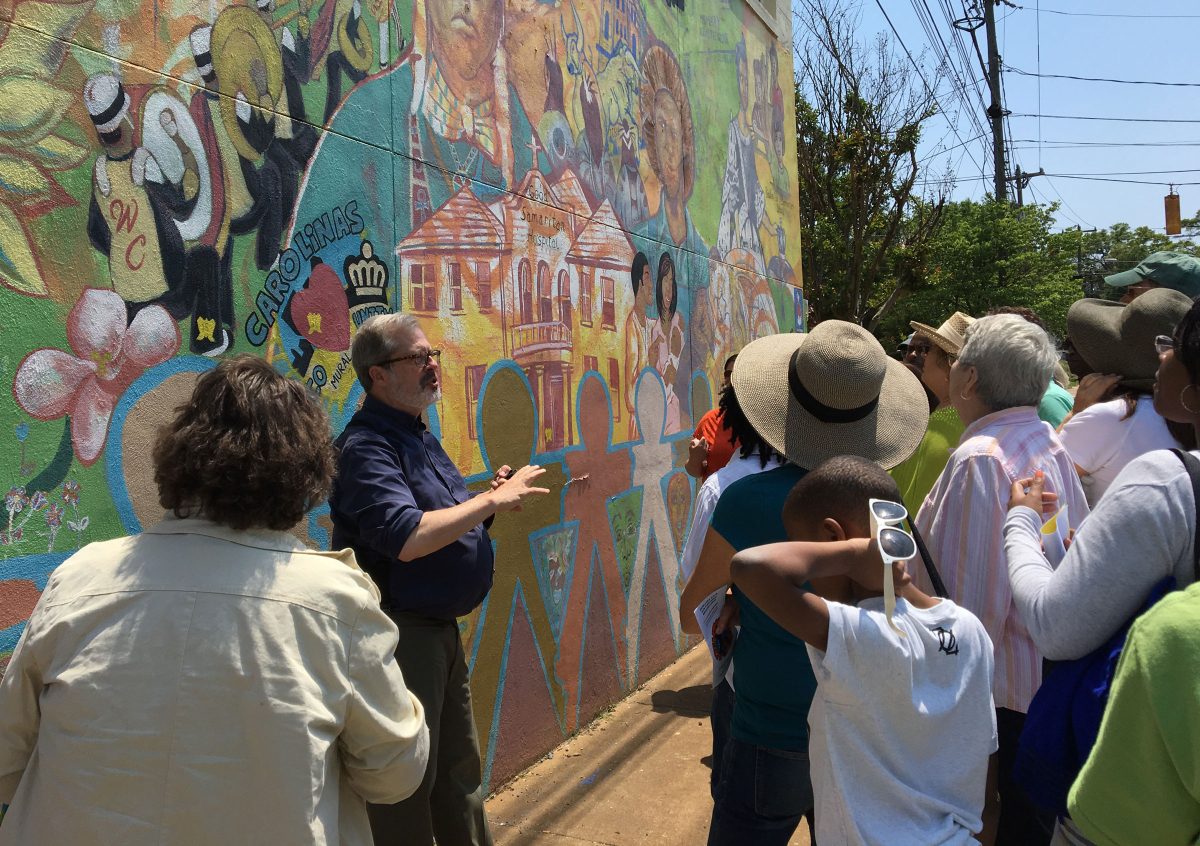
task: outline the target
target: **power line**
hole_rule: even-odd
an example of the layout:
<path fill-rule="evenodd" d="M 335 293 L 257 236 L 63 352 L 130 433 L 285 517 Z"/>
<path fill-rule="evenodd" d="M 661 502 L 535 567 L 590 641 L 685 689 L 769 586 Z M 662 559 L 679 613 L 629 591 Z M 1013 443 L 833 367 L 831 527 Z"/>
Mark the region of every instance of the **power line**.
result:
<path fill-rule="evenodd" d="M 1094 17 L 1103 18 L 1150 19 L 1200 19 L 1200 15 L 1176 14 L 1134 14 L 1112 13 L 1078 12 L 1048 9 L 1040 9 L 1040 12 L 1064 16 Z M 1014 5 L 1015 9 L 1028 10 L 1026 6 Z"/>
<path fill-rule="evenodd" d="M 1062 149 L 1072 147 L 1097 147 L 1101 148 L 1124 147 L 1189 147 L 1200 146 L 1200 141 L 1165 141 L 1161 142 L 1141 141 L 1130 142 L 1108 141 L 1053 140 L 1052 140 L 1044 140 L 1043 143 L 1050 145 L 1058 145 L 1053 149 Z M 1013 143 L 1032 144 L 1037 144 L 1039 139 L 1013 139 Z"/>
<path fill-rule="evenodd" d="M 1166 186 L 1189 186 L 1200 185 L 1200 181 L 1187 182 L 1169 181 L 1158 181 L 1092 176 L 1085 175 L 1051 174 L 1059 178 L 1088 181 L 1121 183 Z"/>
<path fill-rule="evenodd" d="M 1061 74 L 1054 74 L 1026 71 L 1006 64 L 1003 71 L 1030 77 L 1064 79 L 1079 81 L 1112 83 L 1121 84 L 1178 87 L 1200 87 L 1200 83 L 1186 82 L 1175 82 L 1119 79 L 1113 78 L 1098 78 Z"/>
<path fill-rule="evenodd" d="M 1089 172 L 1065 174 L 1051 174 L 1057 176 L 1071 176 L 1075 177 L 1084 176 L 1117 176 L 1140 175 L 1163 175 L 1177 173 L 1200 173 L 1200 169 L 1180 169 L 1176 170 L 1140 171 L 1114 172 Z"/>
<path fill-rule="evenodd" d="M 898 42 L 901 46 L 935 104 L 942 113 L 947 115 L 949 121 L 948 112 L 945 111 L 937 97 L 935 92 L 926 79 L 921 68 L 912 55 L 885 9 L 881 0 L 875 0 L 876 4 L 880 10 Z M 983 169 L 973 157 L 968 146 L 967 150 L 974 165 L 983 173 Z M 962 138 L 955 127 L 955 136 L 962 142 Z"/>
<path fill-rule="evenodd" d="M 1017 113 L 1013 112 L 1012 117 L 1019 117 L 1090 121 L 1099 121 L 1144 123 L 1200 124 L 1200 119 L 1191 119 L 1143 118 L 1100 116 L 1069 115 L 1030 113 Z"/>
<path fill-rule="evenodd" d="M 1062 202 L 1063 206 L 1069 213 L 1068 218 L 1073 220 L 1082 227 L 1092 228 L 1092 224 L 1087 221 L 1073 209 L 1059 191 L 1053 181 L 1048 176 L 1045 180 L 1045 182 Z"/>

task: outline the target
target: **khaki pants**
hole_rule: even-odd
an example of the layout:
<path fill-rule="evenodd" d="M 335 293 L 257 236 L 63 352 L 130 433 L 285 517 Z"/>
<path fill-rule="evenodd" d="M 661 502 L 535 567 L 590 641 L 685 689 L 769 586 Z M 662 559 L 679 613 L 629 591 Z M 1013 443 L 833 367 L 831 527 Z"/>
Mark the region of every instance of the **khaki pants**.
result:
<path fill-rule="evenodd" d="M 420 787 L 409 799 L 395 805 L 368 805 L 375 846 L 433 846 L 436 837 L 437 846 L 491 846 L 492 841 L 484 813 L 480 755 L 472 711 L 468 671 L 457 623 L 395 612 L 390 615 L 400 629 L 396 657 L 408 688 L 423 704 L 430 736 L 429 763 Z"/>

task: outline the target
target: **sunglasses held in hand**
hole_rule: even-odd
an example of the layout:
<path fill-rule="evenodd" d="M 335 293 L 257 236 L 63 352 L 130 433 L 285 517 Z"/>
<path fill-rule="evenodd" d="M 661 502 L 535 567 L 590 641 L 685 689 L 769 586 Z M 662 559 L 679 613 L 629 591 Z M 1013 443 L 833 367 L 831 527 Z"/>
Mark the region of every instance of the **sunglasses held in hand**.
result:
<path fill-rule="evenodd" d="M 895 605 L 895 588 L 892 573 L 894 563 L 906 561 L 914 557 L 918 551 L 912 534 L 897 526 L 907 518 L 908 512 L 904 505 L 889 500 L 869 499 L 872 536 L 880 552 L 884 570 L 883 580 L 885 613 L 890 625 L 901 637 L 906 635 L 893 621 Z"/>

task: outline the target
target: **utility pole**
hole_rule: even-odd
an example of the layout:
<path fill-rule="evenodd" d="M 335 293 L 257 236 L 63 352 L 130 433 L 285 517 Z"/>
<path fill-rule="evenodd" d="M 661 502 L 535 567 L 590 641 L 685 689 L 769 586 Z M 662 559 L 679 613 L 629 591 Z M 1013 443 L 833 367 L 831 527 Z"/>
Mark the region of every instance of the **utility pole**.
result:
<path fill-rule="evenodd" d="M 983 0 L 988 58 L 988 78 L 991 97 L 991 103 L 987 112 L 992 122 L 995 192 L 995 198 L 1000 201 L 1007 201 L 1006 169 L 1004 149 L 1003 119 L 1005 114 L 1002 104 L 1000 58 L 998 49 L 994 7 L 999 0 Z"/>
<path fill-rule="evenodd" d="M 1016 168 L 1014 177 L 1010 180 L 1015 182 L 1017 191 L 1017 207 L 1023 206 L 1023 190 L 1028 187 L 1031 180 L 1035 177 L 1045 175 L 1044 168 L 1040 168 L 1038 172 L 1032 173 L 1023 171 L 1019 165 Z"/>

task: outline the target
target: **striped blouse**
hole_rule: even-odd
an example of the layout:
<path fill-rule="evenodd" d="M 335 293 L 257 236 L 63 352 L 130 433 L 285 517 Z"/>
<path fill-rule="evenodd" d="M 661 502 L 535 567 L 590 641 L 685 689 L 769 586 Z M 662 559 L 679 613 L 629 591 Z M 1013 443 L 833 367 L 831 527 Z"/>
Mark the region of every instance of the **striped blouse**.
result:
<path fill-rule="evenodd" d="M 1076 529 L 1089 510 L 1073 461 L 1050 426 L 1040 420 L 1034 407 L 1015 407 L 986 415 L 969 426 L 939 479 L 921 507 L 916 522 L 943 577 L 950 598 L 979 617 L 992 640 L 995 651 L 994 699 L 996 706 L 1024 713 L 1041 682 L 1041 658 L 1013 602 L 1004 549 L 1003 528 L 1013 481 L 1044 471 L 1047 491 L 1059 493 L 1059 504 L 1068 506 L 1069 524 Z M 922 573 L 918 581 L 928 584 Z"/>

